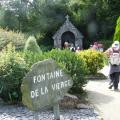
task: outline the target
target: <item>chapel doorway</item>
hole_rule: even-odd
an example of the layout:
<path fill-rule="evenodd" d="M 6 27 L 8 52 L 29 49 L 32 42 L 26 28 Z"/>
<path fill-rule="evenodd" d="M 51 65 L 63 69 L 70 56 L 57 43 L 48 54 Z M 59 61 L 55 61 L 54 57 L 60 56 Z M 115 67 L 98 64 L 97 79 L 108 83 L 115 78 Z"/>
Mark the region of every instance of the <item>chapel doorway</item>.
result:
<path fill-rule="evenodd" d="M 68 31 L 66 32 L 64 32 L 61 37 L 61 43 L 62 41 L 61 45 L 63 45 L 61 47 L 63 48 L 64 47 L 64 43 L 67 42 L 70 44 L 73 44 L 75 47 L 75 36 L 72 32 Z"/>

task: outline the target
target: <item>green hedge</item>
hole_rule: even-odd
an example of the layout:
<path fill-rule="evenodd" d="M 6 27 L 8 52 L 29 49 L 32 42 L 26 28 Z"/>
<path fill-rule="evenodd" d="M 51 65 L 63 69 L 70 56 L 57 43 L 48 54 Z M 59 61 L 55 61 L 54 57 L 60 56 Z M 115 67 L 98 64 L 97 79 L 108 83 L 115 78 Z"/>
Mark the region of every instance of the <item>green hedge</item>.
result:
<path fill-rule="evenodd" d="M 47 58 L 46 57 L 44 54 L 43 54 L 30 51 L 26 51 L 24 52 L 18 54 L 20 54 L 22 58 L 24 58 L 25 61 L 29 69 L 30 69 L 31 66 L 35 63 L 39 61 L 41 61 Z"/>
<path fill-rule="evenodd" d="M 82 92 L 82 88 L 87 82 L 86 78 L 85 80 L 85 75 L 87 75 L 88 71 L 87 72 L 87 67 L 84 61 L 74 53 L 68 50 L 59 50 L 55 49 L 50 52 L 46 53 L 46 55 L 49 59 L 50 57 L 58 62 L 63 68 L 64 69 L 69 73 L 67 74 L 70 74 L 73 80 L 73 85 L 71 89 L 71 92 L 78 93 Z"/>
<path fill-rule="evenodd" d="M 16 48 L 17 49 L 23 49 L 26 41 L 25 35 L 21 33 L 12 31 L 9 31 L 6 29 L 7 30 L 0 28 L 0 50 L 2 50 L 7 44 L 11 42 Z"/>
<path fill-rule="evenodd" d="M 1 52 L 0 60 L 1 58 L 0 67 L 0 97 L 4 99 L 6 101 L 10 101 L 12 102 L 21 100 L 21 96 L 20 87 L 22 80 L 26 73 L 30 70 L 32 65 L 37 62 L 46 59 L 51 58 L 58 62 L 62 68 L 70 74 L 73 80 L 73 85 L 71 89 L 70 88 L 70 92 L 75 93 L 79 93 L 83 92 L 83 87 L 87 82 L 86 78 L 85 80 L 85 75 L 88 75 L 88 68 L 91 74 L 96 73 L 97 69 L 102 67 L 103 65 L 103 53 L 98 52 L 89 50 L 83 51 L 77 54 L 68 50 L 61 50 L 53 49 L 52 51 L 41 54 L 29 51 L 16 53 L 15 50 L 15 48 L 11 45 L 10 45 Z"/>
<path fill-rule="evenodd" d="M 104 66 L 104 62 L 105 58 L 104 53 L 94 50 L 88 49 L 89 50 L 85 50 L 78 53 L 78 56 L 84 60 L 87 65 L 88 71 L 89 69 L 89 74 L 95 75 L 96 74 L 98 73 L 96 72 Z"/>
<path fill-rule="evenodd" d="M 68 72 L 72 77 L 74 82 L 73 86 L 71 90 L 71 92 L 82 92 L 82 88 L 87 82 L 86 78 L 85 80 L 85 76 L 87 73 L 87 68 L 85 62 L 79 57 L 74 53 L 69 51 L 70 50 L 61 50 L 53 49 L 52 51 L 48 52 L 47 52 L 43 54 L 34 53 L 30 51 L 25 52 L 23 55 L 24 58 L 27 64 L 28 67 L 29 65 L 29 70 L 31 66 L 35 63 L 39 61 L 41 61 L 45 59 L 51 58 L 58 62 L 62 68 Z"/>
<path fill-rule="evenodd" d="M 27 70 L 26 64 L 23 58 L 20 57 L 15 51 L 15 47 L 12 46 L 12 44 L 8 44 L 7 47 L 2 50 L 0 54 L 0 96 L 4 101 L 9 102 L 9 101 L 12 102 L 21 101 L 21 95 L 20 88 L 22 80 L 23 76 L 24 77 Z"/>

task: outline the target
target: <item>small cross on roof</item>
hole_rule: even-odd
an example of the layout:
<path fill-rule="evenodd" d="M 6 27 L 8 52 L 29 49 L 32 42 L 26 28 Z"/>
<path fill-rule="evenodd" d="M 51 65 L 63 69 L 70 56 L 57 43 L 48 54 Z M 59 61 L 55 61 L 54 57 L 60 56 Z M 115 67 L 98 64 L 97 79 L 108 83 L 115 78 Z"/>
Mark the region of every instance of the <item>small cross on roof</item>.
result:
<path fill-rule="evenodd" d="M 66 17 L 66 21 L 69 21 L 69 15 L 66 15 L 65 19 Z"/>

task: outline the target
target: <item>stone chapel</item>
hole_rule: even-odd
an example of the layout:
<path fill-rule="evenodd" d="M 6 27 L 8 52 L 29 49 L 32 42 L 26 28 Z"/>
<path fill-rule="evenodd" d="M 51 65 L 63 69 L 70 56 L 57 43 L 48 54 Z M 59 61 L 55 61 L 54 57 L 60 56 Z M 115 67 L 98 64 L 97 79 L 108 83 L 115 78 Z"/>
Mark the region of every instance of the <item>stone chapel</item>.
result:
<path fill-rule="evenodd" d="M 80 49 L 83 49 L 83 36 L 78 30 L 71 22 L 69 19 L 69 18 L 68 14 L 66 17 L 66 21 L 64 23 L 54 35 L 53 37 L 54 41 L 54 47 L 56 48 L 60 48 L 60 49 L 64 47 L 64 43 L 67 42 L 70 44 L 72 44 L 76 47 L 80 47 Z"/>

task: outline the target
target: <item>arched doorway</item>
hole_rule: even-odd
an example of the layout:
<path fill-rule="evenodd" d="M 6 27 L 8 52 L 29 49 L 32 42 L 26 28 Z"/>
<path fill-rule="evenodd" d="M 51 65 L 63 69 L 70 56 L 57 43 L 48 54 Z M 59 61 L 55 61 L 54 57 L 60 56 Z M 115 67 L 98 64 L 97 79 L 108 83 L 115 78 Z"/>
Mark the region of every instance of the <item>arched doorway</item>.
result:
<path fill-rule="evenodd" d="M 61 47 L 63 48 L 64 47 L 64 43 L 67 42 L 71 44 L 75 45 L 75 36 L 72 32 L 68 31 L 66 32 L 64 32 L 61 37 L 61 43 L 62 41 L 61 45 L 63 45 Z"/>

